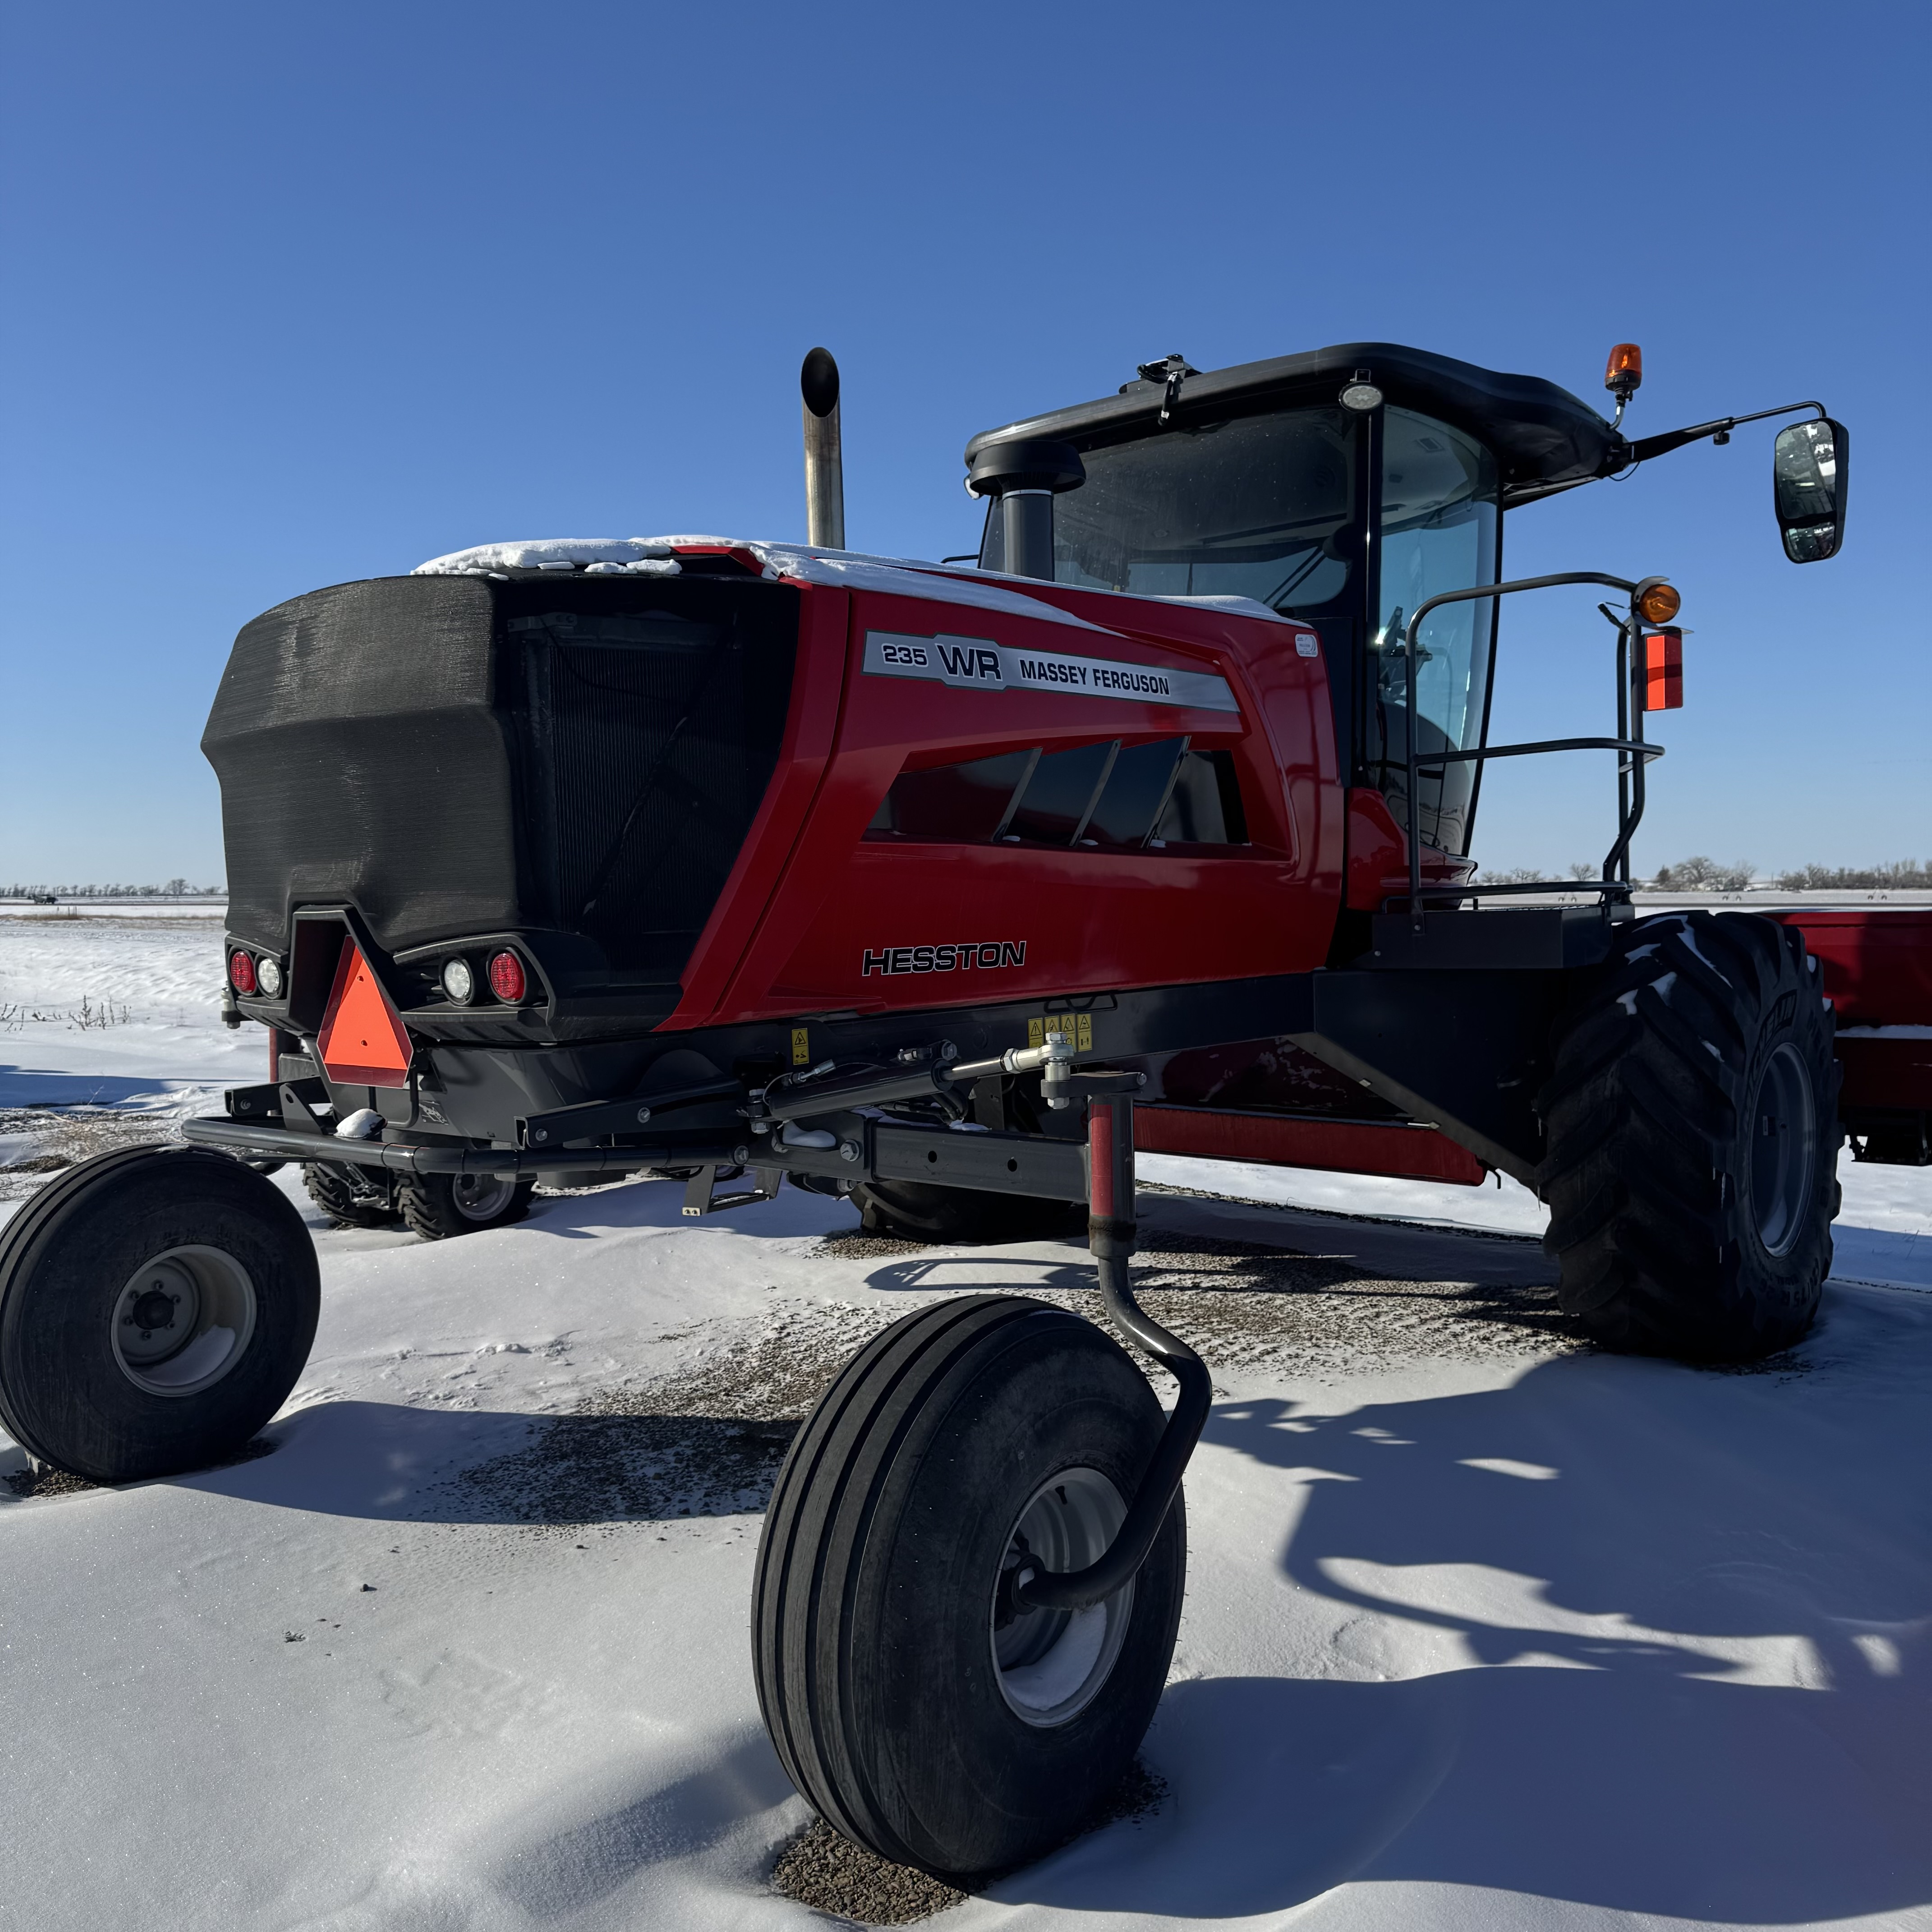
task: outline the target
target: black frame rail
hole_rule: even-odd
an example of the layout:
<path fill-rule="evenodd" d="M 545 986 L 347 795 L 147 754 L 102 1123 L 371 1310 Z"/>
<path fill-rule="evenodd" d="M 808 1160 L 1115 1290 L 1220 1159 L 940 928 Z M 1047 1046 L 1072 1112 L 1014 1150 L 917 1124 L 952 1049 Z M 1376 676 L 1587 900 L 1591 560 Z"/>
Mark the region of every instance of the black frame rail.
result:
<path fill-rule="evenodd" d="M 1663 748 L 1645 742 L 1636 681 L 1642 657 L 1635 647 L 1646 624 L 1634 602 L 1643 584 L 1596 572 L 1566 572 L 1438 593 L 1418 604 L 1404 630 L 1406 773 L 1409 880 L 1407 910 L 1420 926 L 1425 900 L 1542 894 L 1558 890 L 1627 899 L 1630 895 L 1629 848 L 1645 808 L 1645 768 L 1650 760 L 1664 755 Z M 1617 736 L 1565 738 L 1443 752 L 1419 752 L 1416 740 L 1420 625 L 1428 615 L 1442 606 L 1546 588 L 1577 585 L 1601 586 L 1624 593 L 1633 600 L 1627 617 L 1605 610 L 1616 625 Z M 1618 752 L 1618 831 L 1598 880 L 1439 886 L 1426 891 L 1422 878 L 1418 780 L 1422 770 L 1460 763 L 1482 764 L 1489 759 L 1583 750 L 1603 750 Z"/>

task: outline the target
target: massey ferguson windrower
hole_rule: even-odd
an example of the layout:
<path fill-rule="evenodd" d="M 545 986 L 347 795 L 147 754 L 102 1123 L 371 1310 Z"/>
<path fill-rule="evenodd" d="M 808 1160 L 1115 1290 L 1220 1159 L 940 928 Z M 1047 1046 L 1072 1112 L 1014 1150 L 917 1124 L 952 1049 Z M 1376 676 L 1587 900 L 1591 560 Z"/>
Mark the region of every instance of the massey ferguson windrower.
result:
<path fill-rule="evenodd" d="M 1679 701 L 1678 595 L 1658 577 L 1591 572 L 1498 582 L 1504 512 L 1732 430 L 1741 417 L 1630 442 L 1619 430 L 1637 354 L 1612 358 L 1615 422 L 1551 384 L 1375 344 L 1201 374 L 1171 356 L 1108 398 L 974 438 L 968 485 L 989 502 L 982 551 L 960 568 L 718 539 L 500 544 L 294 598 L 242 631 L 203 740 L 221 780 L 232 899 L 226 968 L 234 1014 L 269 1030 L 271 1073 L 171 1147 L 107 1154 L 46 1186 L 0 1242 L 0 1417 L 36 1456 L 108 1483 L 164 1474 L 232 1454 L 274 1414 L 301 1370 L 317 1316 L 318 1272 L 302 1220 L 262 1170 L 292 1161 L 332 1217 L 448 1236 L 515 1219 L 537 1181 L 674 1175 L 693 1216 L 770 1198 L 783 1182 L 854 1202 L 875 1227 L 972 1239 L 1086 1231 L 1112 1326 L 1179 1383 L 1172 1413 L 1106 1328 L 1023 1296 L 941 1298 L 886 1330 L 845 1367 L 796 1439 L 767 1516 L 754 1605 L 757 1682 L 774 1744 L 801 1791 L 843 1831 L 891 1858 L 969 1879 L 1018 1864 L 1076 1829 L 1118 1784 L 1161 1695 L 1183 1593 L 1182 1475 L 1210 1400 L 1201 1361 L 1134 1304 L 1134 1143 L 1471 1180 L 1501 1169 L 1548 1202 L 1563 1305 L 1607 1345 L 1709 1359 L 1756 1356 L 1804 1334 L 1829 1263 L 1839 1128 L 1832 1012 L 1799 932 L 1736 914 L 1632 916 L 1630 847 L 1645 806 L 1649 712 Z M 1612 821 L 1600 878 L 1562 890 L 1476 884 L 1471 835 L 1487 760 L 1586 751 L 1607 754 Z M 1498 604 L 1562 586 L 1601 600 L 1611 731 L 1532 746 L 1486 742 Z M 1775 440 L 1777 520 L 1792 561 L 1834 554 L 1844 505 L 1846 434 L 1809 404 Z M 813 536 L 841 541 L 836 369 L 817 351 L 805 372 Z"/>

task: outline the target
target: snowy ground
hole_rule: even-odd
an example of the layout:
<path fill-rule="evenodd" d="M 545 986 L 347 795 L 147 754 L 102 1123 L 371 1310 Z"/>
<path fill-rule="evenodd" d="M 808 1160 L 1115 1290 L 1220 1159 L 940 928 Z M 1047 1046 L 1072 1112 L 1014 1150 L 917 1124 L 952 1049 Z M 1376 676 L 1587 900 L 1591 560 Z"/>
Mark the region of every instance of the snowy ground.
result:
<path fill-rule="evenodd" d="M 1174 1678 L 1144 1752 L 1166 1797 L 930 1922 L 940 1928 L 1153 1928 L 1209 1921 L 1339 1928 L 1932 1924 L 1932 1172 L 1847 1167 L 1838 1271 L 1813 1338 L 1756 1372 L 1718 1373 L 1592 1354 L 1550 1312 L 1538 1205 L 1520 1189 L 1464 1190 L 1149 1159 L 1145 1179 L 1247 1202 L 1150 1195 L 1139 1276 L 1156 1310 L 1209 1354 L 1221 1397 L 1188 1481 L 1192 1577 Z M 802 1194 L 692 1227 L 667 1184 L 544 1198 L 526 1225 L 447 1244 L 320 1229 L 325 1315 L 310 1366 L 261 1456 L 195 1477 L 111 1492 L 38 1486 L 0 1439 L 0 1925 L 32 1931 L 513 1932 L 826 1923 L 770 1887 L 773 1857 L 806 1822 L 759 1728 L 746 1631 L 758 1504 L 793 1419 L 857 1338 L 928 1296 L 993 1286 L 1084 1298 L 1084 1256 L 1071 1246 L 911 1252 L 853 1239 L 850 1210 Z M 0 1161 L 32 1158 L 76 1122 L 196 1108 L 200 1084 L 254 1076 L 261 1038 L 212 1024 L 218 921 L 1 922 L 0 1117 Z M 82 1000 L 128 1010 L 105 1028 L 71 1018 Z"/>

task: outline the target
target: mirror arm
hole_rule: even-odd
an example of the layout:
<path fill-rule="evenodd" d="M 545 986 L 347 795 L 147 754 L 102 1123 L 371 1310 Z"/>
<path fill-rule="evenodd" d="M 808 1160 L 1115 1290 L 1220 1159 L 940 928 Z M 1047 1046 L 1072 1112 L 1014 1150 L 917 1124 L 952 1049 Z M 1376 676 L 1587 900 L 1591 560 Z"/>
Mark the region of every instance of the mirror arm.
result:
<path fill-rule="evenodd" d="M 1740 424 L 1810 410 L 1821 420 L 1828 414 L 1821 402 L 1806 401 L 1712 422 L 1642 439 L 1628 444 L 1625 462 L 1637 464 L 1708 437 L 1720 442 L 1727 441 L 1730 430 Z"/>

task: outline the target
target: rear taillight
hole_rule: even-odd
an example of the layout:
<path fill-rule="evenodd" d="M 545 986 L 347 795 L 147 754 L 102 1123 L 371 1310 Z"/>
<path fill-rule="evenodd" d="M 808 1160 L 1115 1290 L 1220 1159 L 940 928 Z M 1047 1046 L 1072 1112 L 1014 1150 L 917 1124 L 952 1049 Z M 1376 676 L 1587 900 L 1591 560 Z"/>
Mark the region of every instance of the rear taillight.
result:
<path fill-rule="evenodd" d="M 524 1000 L 527 990 L 527 979 L 523 964 L 516 953 L 506 950 L 492 956 L 488 963 L 488 976 L 492 992 L 499 1000 L 506 1004 L 519 1004 Z"/>
<path fill-rule="evenodd" d="M 230 956 L 229 964 L 230 982 L 236 992 L 245 995 L 253 994 L 256 992 L 257 982 L 254 960 L 247 952 L 238 950 Z"/>

